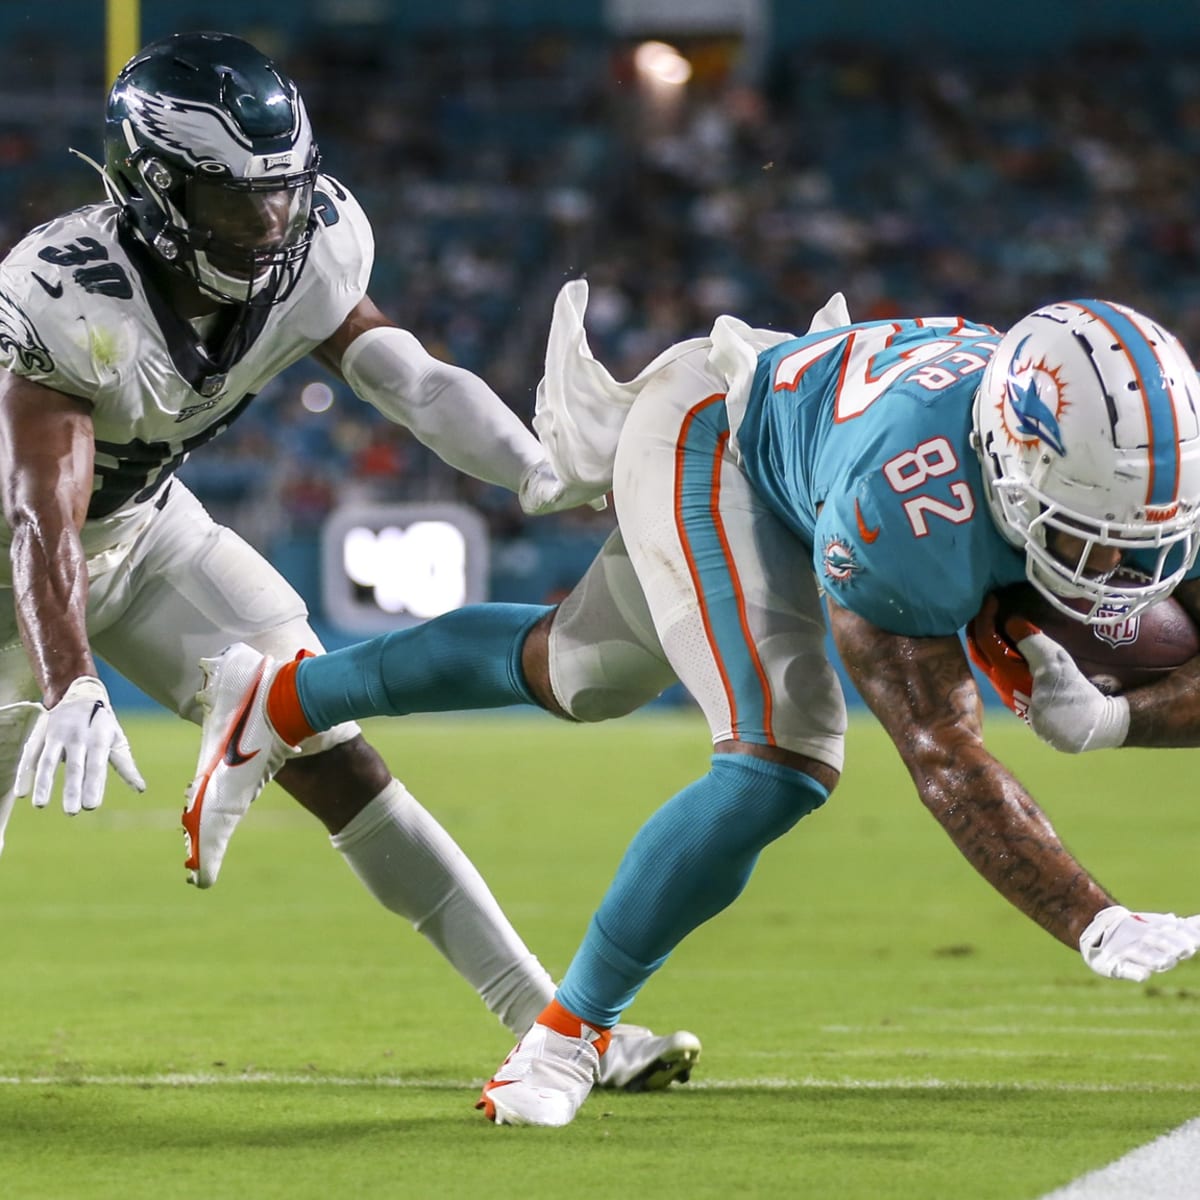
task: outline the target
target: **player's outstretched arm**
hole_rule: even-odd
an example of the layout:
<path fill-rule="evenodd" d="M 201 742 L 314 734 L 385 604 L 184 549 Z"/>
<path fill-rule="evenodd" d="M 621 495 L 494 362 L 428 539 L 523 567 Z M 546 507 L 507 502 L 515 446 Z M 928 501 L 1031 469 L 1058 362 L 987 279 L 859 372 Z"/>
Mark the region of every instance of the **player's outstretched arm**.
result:
<path fill-rule="evenodd" d="M 828 607 L 834 640 L 852 681 L 896 745 L 924 803 L 977 871 L 1006 899 L 1066 945 L 1079 949 L 1092 969 L 1114 978 L 1145 979 L 1151 971 L 1167 970 L 1200 948 L 1200 930 L 1170 914 L 1133 914 L 1122 908 L 1065 849 L 1047 818 L 1017 780 L 983 747 L 981 699 L 957 637 L 910 638 L 888 633 L 831 601 Z"/>
<path fill-rule="evenodd" d="M 416 337 L 384 316 L 369 298 L 364 298 L 315 354 L 322 363 L 342 376 L 358 395 L 391 420 L 403 425 L 449 465 L 467 474 L 517 493 L 525 513 L 539 515 L 578 505 L 584 498 L 573 494 L 552 471 L 540 442 L 484 381 L 469 371 L 438 360 L 428 353 Z"/>
<path fill-rule="evenodd" d="M 17 776 L 17 794 L 32 794 L 35 805 L 46 806 L 59 764 L 64 764 L 63 806 L 68 813 L 100 806 L 109 762 L 136 791 L 145 787 L 102 684 L 98 679 L 86 632 L 87 570 L 79 533 L 86 515 L 92 487 L 94 443 L 90 407 L 84 402 L 0 369 L 0 502 L 12 533 L 11 553 L 14 602 L 21 636 L 45 703 L 25 744 Z"/>

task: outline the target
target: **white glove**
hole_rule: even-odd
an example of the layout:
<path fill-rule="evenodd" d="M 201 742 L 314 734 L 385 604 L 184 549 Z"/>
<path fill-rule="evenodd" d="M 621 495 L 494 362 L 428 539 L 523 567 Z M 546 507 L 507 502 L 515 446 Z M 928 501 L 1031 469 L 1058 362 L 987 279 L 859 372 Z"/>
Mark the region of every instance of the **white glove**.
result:
<path fill-rule="evenodd" d="M 122 779 L 138 793 L 147 787 L 134 761 L 128 741 L 114 715 L 106 689 L 98 678 L 83 676 L 73 682 L 56 705 L 42 711 L 23 748 L 17 772 L 16 795 L 31 795 L 34 807 L 46 808 L 59 764 L 66 761 L 62 798 L 64 811 L 70 815 L 100 807 L 106 782 L 107 766 L 110 762 Z"/>
<path fill-rule="evenodd" d="M 1133 913 L 1121 906 L 1116 905 L 1100 910 L 1080 937 L 1080 949 L 1086 964 L 1099 974 L 1110 978 L 1144 982 L 1154 972 L 1167 971 L 1193 955 L 1200 946 L 1200 919 L 1195 917 L 1182 919 L 1173 914 Z"/>
<path fill-rule="evenodd" d="M 522 510 L 529 516 L 545 515 L 578 507 L 586 501 L 595 511 L 603 511 L 608 504 L 604 496 L 587 500 L 596 490 L 594 486 L 582 484 L 570 485 L 561 480 L 547 460 L 541 460 L 527 470 L 521 480 L 518 497 Z"/>
<path fill-rule="evenodd" d="M 1121 696 L 1104 696 L 1081 672 L 1067 651 L 1045 634 L 1040 632 L 1021 638 L 1016 647 L 1030 667 L 1033 685 L 1026 719 L 1037 735 L 1056 749 L 1069 753 L 1118 747 L 1124 743 L 1129 730 L 1130 715 L 1128 700 Z"/>

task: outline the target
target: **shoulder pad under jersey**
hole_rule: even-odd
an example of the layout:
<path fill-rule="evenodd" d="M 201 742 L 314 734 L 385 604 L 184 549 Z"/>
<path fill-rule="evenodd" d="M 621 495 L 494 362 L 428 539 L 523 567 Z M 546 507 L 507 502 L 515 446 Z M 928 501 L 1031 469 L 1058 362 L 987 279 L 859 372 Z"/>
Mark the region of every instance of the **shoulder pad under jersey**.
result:
<path fill-rule="evenodd" d="M 136 297 L 129 263 L 117 239 L 117 208 L 108 204 L 95 204 L 62 215 L 33 230 L 13 248 L 0 264 L 0 365 L 24 377 L 72 395 L 93 398 L 100 386 L 104 362 L 113 356 L 98 330 L 120 330 L 129 313 L 129 303 Z"/>
<path fill-rule="evenodd" d="M 363 210 L 350 191 L 332 177 L 322 174 L 317 180 L 313 198 L 313 212 L 316 219 L 316 229 L 309 254 L 296 291 L 320 295 L 329 320 L 328 329 L 314 332 L 330 335 L 366 293 L 374 259 L 374 239 L 370 224 Z"/>

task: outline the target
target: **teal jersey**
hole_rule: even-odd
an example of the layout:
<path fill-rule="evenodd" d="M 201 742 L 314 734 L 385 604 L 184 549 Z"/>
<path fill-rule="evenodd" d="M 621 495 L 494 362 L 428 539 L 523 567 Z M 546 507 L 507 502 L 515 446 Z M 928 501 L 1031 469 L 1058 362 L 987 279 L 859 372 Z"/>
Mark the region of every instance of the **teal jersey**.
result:
<path fill-rule="evenodd" d="M 810 548 L 819 581 L 835 601 L 885 630 L 911 636 L 952 635 L 975 616 L 988 592 L 1024 578 L 1024 555 L 1004 541 L 987 510 L 978 460 L 971 444 L 973 398 L 1001 335 L 991 328 L 948 318 L 867 323 L 788 341 L 761 353 L 742 422 L 736 433 L 744 471 L 764 503 Z"/>

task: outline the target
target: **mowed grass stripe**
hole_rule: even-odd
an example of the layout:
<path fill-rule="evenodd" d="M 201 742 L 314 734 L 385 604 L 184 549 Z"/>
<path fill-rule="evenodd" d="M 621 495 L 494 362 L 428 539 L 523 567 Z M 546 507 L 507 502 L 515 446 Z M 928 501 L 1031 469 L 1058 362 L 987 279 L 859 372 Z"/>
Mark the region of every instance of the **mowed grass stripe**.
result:
<path fill-rule="evenodd" d="M 858 1078 L 826 1078 L 810 1076 L 797 1078 L 751 1077 L 739 1079 L 693 1080 L 682 1088 L 687 1091 L 857 1091 L 905 1091 L 960 1090 L 1005 1092 L 1122 1093 L 1153 1094 L 1200 1092 L 1200 1081 L 1151 1084 L 1139 1082 L 1105 1083 L 1059 1080 L 978 1081 L 929 1077 L 882 1079 Z M 426 1079 L 397 1076 L 345 1076 L 255 1072 L 232 1074 L 190 1072 L 137 1075 L 120 1074 L 0 1076 L 0 1087 L 170 1087 L 175 1088 L 266 1085 L 289 1087 L 372 1088 L 410 1090 L 468 1091 L 481 1087 L 483 1078 L 471 1080 Z"/>

